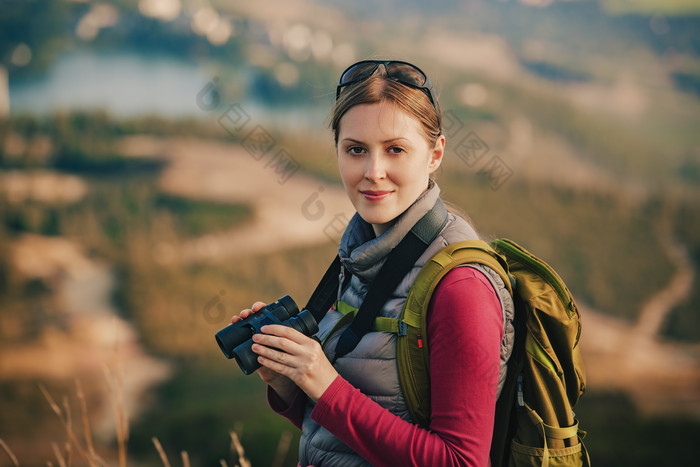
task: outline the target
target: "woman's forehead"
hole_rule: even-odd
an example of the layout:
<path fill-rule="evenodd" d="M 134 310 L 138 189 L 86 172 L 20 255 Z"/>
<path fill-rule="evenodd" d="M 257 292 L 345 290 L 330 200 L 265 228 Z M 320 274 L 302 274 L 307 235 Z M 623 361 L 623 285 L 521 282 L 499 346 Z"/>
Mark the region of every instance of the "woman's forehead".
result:
<path fill-rule="evenodd" d="M 420 130 L 420 122 L 415 118 L 390 101 L 384 101 L 377 103 L 356 105 L 349 109 L 341 119 L 340 124 L 340 140 L 348 138 L 355 139 L 361 137 L 382 140 L 401 138 L 411 139 L 422 136 Z"/>

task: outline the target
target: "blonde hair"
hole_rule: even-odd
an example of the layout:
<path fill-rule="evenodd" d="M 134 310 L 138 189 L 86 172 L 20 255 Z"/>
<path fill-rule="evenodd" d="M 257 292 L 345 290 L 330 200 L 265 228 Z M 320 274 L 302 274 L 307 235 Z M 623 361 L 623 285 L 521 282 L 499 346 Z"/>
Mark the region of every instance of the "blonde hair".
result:
<path fill-rule="evenodd" d="M 386 71 L 383 66 L 379 66 L 373 75 L 364 80 L 348 85 L 341 92 L 332 110 L 330 126 L 334 134 L 335 143 L 337 146 L 340 127 L 340 122 L 343 116 L 353 107 L 359 105 L 389 102 L 394 104 L 400 109 L 415 118 L 420 124 L 423 133 L 430 146 L 434 146 L 441 133 L 440 130 L 438 116 L 428 96 L 422 90 L 405 85 L 386 76 Z M 436 101 L 436 107 L 440 113 L 440 105 Z"/>

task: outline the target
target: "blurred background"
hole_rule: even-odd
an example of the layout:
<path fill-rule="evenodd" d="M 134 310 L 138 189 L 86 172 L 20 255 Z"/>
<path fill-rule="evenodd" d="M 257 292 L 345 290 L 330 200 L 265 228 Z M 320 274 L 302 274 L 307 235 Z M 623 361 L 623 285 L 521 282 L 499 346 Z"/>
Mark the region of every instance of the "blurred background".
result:
<path fill-rule="evenodd" d="M 246 376 L 218 350 L 212 335 L 255 300 L 271 301 L 287 294 L 304 304 L 334 254 L 342 231 L 353 212 L 338 178 L 328 118 L 339 73 L 356 59 L 391 58 L 411 61 L 427 71 L 439 93 L 447 138 L 447 157 L 437 178 L 445 198 L 469 213 L 484 238 L 511 237 L 550 263 L 568 283 L 583 313 L 582 345 L 589 387 L 576 410 L 595 466 L 693 465 L 700 426 L 700 3 L 694 0 L 473 0 L 399 1 L 279 0 L 259 2 L 212 0 L 1 0 L 0 5 L 0 442 L 0 465 L 34 465 L 49 463 L 85 465 L 92 449 L 108 464 L 118 464 L 120 452 L 132 466 L 161 464 L 154 437 L 173 464 L 216 465 L 239 463 L 230 432 L 237 433 L 252 465 L 296 465 L 298 431 L 268 409 L 258 376 Z"/>

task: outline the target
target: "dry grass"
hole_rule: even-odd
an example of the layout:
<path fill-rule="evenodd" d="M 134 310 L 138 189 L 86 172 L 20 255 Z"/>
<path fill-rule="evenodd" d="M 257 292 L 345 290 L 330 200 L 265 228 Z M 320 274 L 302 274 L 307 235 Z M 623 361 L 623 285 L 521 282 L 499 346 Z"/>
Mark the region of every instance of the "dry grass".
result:
<path fill-rule="evenodd" d="M 72 450 L 71 446 L 74 446 L 80 457 L 84 459 L 90 467 L 103 466 L 108 465 L 103 459 L 94 452 L 94 448 L 90 453 L 89 448 L 85 448 L 74 431 L 71 414 L 71 409 L 67 397 L 63 397 L 63 409 L 58 405 L 50 394 L 42 384 L 39 387 L 50 407 L 59 419 L 65 429 L 68 440 L 66 443 L 65 456 L 55 443 L 52 445 L 54 453 L 58 461 L 59 465 L 70 465 L 72 457 Z M 89 425 L 84 425 L 84 431 L 89 429 Z M 85 439 L 91 439 L 91 435 L 87 434 Z M 87 417 L 87 413 L 83 413 L 83 420 Z"/>
<path fill-rule="evenodd" d="M 74 461 L 74 453 L 77 453 L 77 458 L 91 467 L 104 467 L 111 465 L 96 452 L 92 434 L 86 399 L 80 381 L 75 381 L 75 393 L 78 400 L 82 427 L 82 437 L 74 425 L 71 407 L 67 396 L 63 397 L 60 405 L 43 385 L 38 386 L 51 409 L 59 419 L 66 433 L 66 440 L 63 445 L 56 441 L 50 442 L 56 465 L 60 467 L 70 467 Z M 120 367 L 116 373 L 104 366 L 104 374 L 109 386 L 115 419 L 119 466 L 124 467 L 128 464 L 127 445 L 129 434 L 129 422 L 123 399 L 123 373 Z M 238 460 L 237 467 L 251 467 L 251 462 L 246 458 L 244 448 L 236 431 L 231 431 L 231 455 L 235 454 Z M 284 431 L 277 449 L 277 453 L 273 465 L 281 465 L 288 451 L 292 434 Z M 163 465 L 167 467 L 171 465 L 164 448 L 156 436 L 152 441 Z M 5 441 L 0 438 L 0 445 L 15 467 L 20 467 L 20 462 Z M 185 451 L 180 452 L 183 467 L 190 467 L 189 454 Z M 221 458 L 220 462 L 222 466 L 228 466 L 227 461 Z M 54 461 L 47 461 L 47 465 L 54 465 Z M 239 423 L 236 428 L 240 431 L 242 427 Z"/>
<path fill-rule="evenodd" d="M 123 387 L 123 370 L 119 365 L 116 378 L 106 366 L 103 366 L 103 370 L 111 391 L 113 404 L 113 408 L 116 426 L 120 467 L 126 467 L 127 463 L 127 454 L 126 443 L 128 439 L 129 432 L 128 417 L 124 406 Z"/>
<path fill-rule="evenodd" d="M 281 436 L 274 459 L 272 463 L 272 467 L 282 467 L 285 459 L 289 450 L 290 446 L 293 436 L 290 431 L 284 431 Z"/>
<path fill-rule="evenodd" d="M 167 456 L 161 444 L 157 438 L 158 437 L 153 437 L 152 440 L 155 447 L 160 457 L 162 462 L 165 467 L 170 467 L 170 464 Z"/>
<path fill-rule="evenodd" d="M 232 452 L 234 448 L 238 455 L 240 467 L 249 467 L 251 466 L 250 462 L 246 459 L 244 449 L 240 441 L 239 437 L 235 431 L 231 431 L 230 434 L 232 441 Z"/>
<path fill-rule="evenodd" d="M 19 463 L 16 457 L 11 449 L 7 445 L 1 437 L 0 440 L 0 445 L 6 453 L 14 465 L 14 466 L 18 467 Z"/>

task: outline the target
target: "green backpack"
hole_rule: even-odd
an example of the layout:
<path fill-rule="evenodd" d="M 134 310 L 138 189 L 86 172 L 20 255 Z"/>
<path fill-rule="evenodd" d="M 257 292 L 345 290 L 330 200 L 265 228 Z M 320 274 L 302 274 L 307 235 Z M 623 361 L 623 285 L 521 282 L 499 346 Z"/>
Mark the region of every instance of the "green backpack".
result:
<path fill-rule="evenodd" d="M 447 246 L 436 254 L 423 266 L 410 291 L 400 319 L 405 324 L 406 332 L 399 333 L 397 344 L 397 358 L 401 386 L 414 422 L 425 427 L 429 426 L 430 416 L 429 343 L 427 339 L 426 315 L 431 295 L 442 277 L 455 267 L 469 263 L 479 263 L 489 267 L 500 275 L 514 298 L 516 336 L 505 382 L 497 402 L 490 463 L 494 467 L 527 466 L 590 466 L 588 454 L 582 441 L 586 433 L 578 429 L 578 423 L 572 410 L 585 390 L 585 374 L 578 344 L 581 331 L 580 314 L 567 287 L 552 268 L 510 240 L 500 239 L 489 244 L 482 241 L 465 241 Z M 516 286 L 511 288 L 512 278 Z"/>

